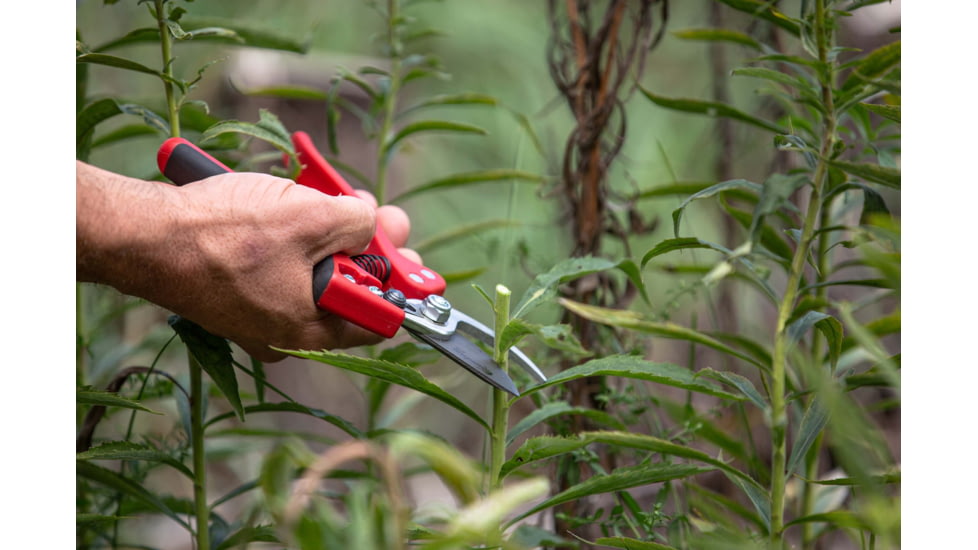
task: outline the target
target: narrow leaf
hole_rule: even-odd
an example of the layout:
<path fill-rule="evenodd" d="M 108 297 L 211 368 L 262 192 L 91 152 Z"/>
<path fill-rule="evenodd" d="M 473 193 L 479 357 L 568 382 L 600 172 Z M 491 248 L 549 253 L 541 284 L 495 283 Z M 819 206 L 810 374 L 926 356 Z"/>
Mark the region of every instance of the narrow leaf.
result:
<path fill-rule="evenodd" d="M 411 123 L 406 125 L 402 128 L 389 140 L 384 143 L 383 148 L 385 152 L 392 150 L 399 142 L 415 134 L 425 132 L 443 132 L 468 134 L 487 135 L 487 131 L 479 127 L 467 124 L 449 121 L 430 120 Z"/>
<path fill-rule="evenodd" d="M 734 9 L 738 10 L 776 25 L 796 36 L 800 35 L 800 26 L 797 21 L 785 15 L 773 7 L 773 3 L 768 0 L 719 0 Z"/>
<path fill-rule="evenodd" d="M 703 345 L 744 360 L 761 368 L 768 368 L 755 359 L 721 342 L 710 335 L 670 322 L 660 322 L 647 320 L 635 312 L 587 305 L 560 298 L 561 305 L 578 315 L 595 322 L 643 332 L 666 338 L 684 340 Z"/>
<path fill-rule="evenodd" d="M 479 234 L 492 229 L 507 227 L 514 227 L 522 225 L 519 221 L 506 219 L 494 219 L 465 225 L 458 227 L 454 227 L 442 233 L 430 237 L 412 246 L 417 252 L 423 254 L 439 247 L 447 245 L 466 237 Z"/>
<path fill-rule="evenodd" d="M 631 355 L 612 355 L 597 359 L 594 359 L 563 371 L 551 377 L 547 381 L 531 387 L 524 391 L 521 397 L 531 394 L 544 388 L 582 378 L 594 376 L 615 376 L 648 381 L 733 400 L 744 400 L 742 396 L 728 392 L 701 378 L 693 371 L 685 367 L 669 363 L 655 363 Z"/>
<path fill-rule="evenodd" d="M 195 479 L 190 469 L 177 459 L 152 446 L 125 441 L 112 441 L 104 443 L 80 453 L 76 453 L 76 460 L 136 460 L 161 463 L 172 467 L 190 479 Z"/>
<path fill-rule="evenodd" d="M 759 194 L 762 190 L 762 185 L 742 179 L 735 179 L 717 183 L 693 194 L 686 199 L 672 212 L 674 235 L 678 237 L 681 218 L 686 207 L 693 201 L 714 196 L 722 192 L 735 189 L 741 189 L 751 191 Z"/>
<path fill-rule="evenodd" d="M 611 473 L 604 475 L 596 475 L 585 481 L 572 487 L 519 514 L 507 524 L 510 525 L 526 517 L 546 509 L 591 495 L 619 491 L 638 486 L 691 477 L 713 469 L 687 465 L 667 464 L 650 464 L 637 466 L 620 468 Z"/>
<path fill-rule="evenodd" d="M 673 34 L 680 39 L 696 41 L 719 42 L 727 42 L 742 45 L 757 50 L 761 50 L 761 45 L 755 40 L 747 34 L 732 30 L 715 28 L 708 29 L 687 29 L 674 32 Z"/>
<path fill-rule="evenodd" d="M 418 391 L 445 403 L 473 419 L 480 425 L 488 429 L 487 423 L 475 412 L 451 394 L 443 390 L 429 381 L 418 371 L 412 368 L 391 362 L 326 351 L 280 350 L 295 356 L 309 359 L 396 384 Z"/>
<path fill-rule="evenodd" d="M 215 547 L 215 550 L 229 550 L 233 548 L 244 548 L 248 543 L 255 542 L 280 542 L 278 538 L 275 526 L 271 525 L 260 525 L 256 526 L 244 526 L 231 534 Z"/>
<path fill-rule="evenodd" d="M 587 417 L 591 420 L 619 430 L 624 430 L 625 426 L 613 416 L 603 411 L 584 407 L 574 407 L 565 401 L 555 401 L 546 404 L 530 413 L 509 429 L 507 435 L 507 445 L 512 443 L 521 435 L 539 424 L 555 417 L 569 415 L 579 415 Z"/>
<path fill-rule="evenodd" d="M 189 531 L 191 531 L 191 527 L 176 513 L 166 505 L 162 499 L 139 484 L 112 471 L 80 459 L 76 464 L 76 475 L 83 477 L 117 491 L 135 500 L 144 505 L 165 515 Z"/>
<path fill-rule="evenodd" d="M 475 183 L 495 182 L 502 183 L 515 183 L 519 182 L 532 183 L 542 183 L 544 180 L 543 176 L 525 171 L 503 169 L 463 173 L 456 174 L 420 185 L 412 188 L 392 199 L 390 203 L 398 203 L 431 191 L 460 187 Z"/>
<path fill-rule="evenodd" d="M 901 107 L 898 105 L 887 105 L 864 103 L 859 103 L 862 107 L 883 117 L 899 123 L 901 122 Z"/>
<path fill-rule="evenodd" d="M 652 102 L 666 108 L 679 111 L 716 117 L 728 118 L 749 124 L 759 128 L 780 134 L 788 133 L 786 129 L 773 123 L 753 116 L 728 105 L 717 102 L 693 99 L 675 98 L 669 98 L 654 94 L 645 89 L 640 87 L 641 92 Z"/>
<path fill-rule="evenodd" d="M 614 537 L 602 537 L 595 540 L 594 545 L 631 550 L 676 550 L 674 547 L 649 541 L 642 541 L 637 539 L 618 536 Z"/>
<path fill-rule="evenodd" d="M 896 189 L 900 188 L 901 179 L 900 170 L 895 168 L 888 168 L 877 164 L 865 163 L 857 163 L 834 160 L 830 160 L 829 164 L 846 172 L 854 176 L 858 177 Z"/>
<path fill-rule="evenodd" d="M 794 474 L 804 463 L 805 456 L 819 435 L 828 423 L 829 417 L 828 411 L 815 399 L 809 406 L 805 412 L 793 443 L 787 469 L 789 475 Z"/>
<path fill-rule="evenodd" d="M 605 258 L 585 257 L 567 259 L 560 262 L 548 271 L 535 277 L 514 310 L 513 318 L 518 318 L 523 316 L 546 299 L 557 294 L 557 286 L 574 279 L 613 268 L 616 264 Z"/>
<path fill-rule="evenodd" d="M 261 403 L 244 407 L 244 413 L 249 414 L 267 412 L 287 412 L 303 414 L 323 420 L 341 429 L 348 434 L 354 437 L 363 437 L 363 433 L 351 423 L 344 419 L 319 409 L 311 408 L 296 402 L 287 401 L 275 403 Z M 233 413 L 224 413 L 209 419 L 205 425 L 207 427 L 233 416 Z"/>
<path fill-rule="evenodd" d="M 120 396 L 116 393 L 93 389 L 89 387 L 76 388 L 76 403 L 96 406 L 119 407 L 147 412 L 153 414 L 162 415 L 163 413 L 153 410 L 143 405 L 137 401 L 131 400 Z"/>
<path fill-rule="evenodd" d="M 212 380 L 228 401 L 240 419 L 244 420 L 244 411 L 239 393 L 230 345 L 225 339 L 212 335 L 196 324 L 179 316 L 171 316 L 169 320 L 170 325 L 183 341 L 190 353 Z"/>
<path fill-rule="evenodd" d="M 647 252 L 643 257 L 641 263 L 643 267 L 654 258 L 663 254 L 678 250 L 695 249 L 711 249 L 728 255 L 732 253 L 730 250 L 717 244 L 691 237 L 683 237 L 664 240 Z"/>

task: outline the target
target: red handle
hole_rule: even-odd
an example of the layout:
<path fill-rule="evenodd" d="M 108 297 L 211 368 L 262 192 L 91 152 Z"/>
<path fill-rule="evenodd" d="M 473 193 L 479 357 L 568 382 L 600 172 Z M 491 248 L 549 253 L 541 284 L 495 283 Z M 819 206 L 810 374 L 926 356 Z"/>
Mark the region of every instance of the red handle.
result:
<path fill-rule="evenodd" d="M 365 253 L 387 257 L 391 264 L 390 276 L 383 288 L 397 288 L 408 298 L 423 299 L 432 294 L 442 295 L 447 284 L 440 274 L 403 256 L 393 244 L 379 225 Z M 315 147 L 309 135 L 304 132 L 295 132 L 292 137 L 302 169 L 297 182 L 332 195 L 355 195 L 354 190 L 332 166 L 323 158 Z"/>
<path fill-rule="evenodd" d="M 372 274 L 359 266 L 354 258 L 338 252 L 317 263 L 313 271 L 313 297 L 317 306 L 361 327 L 387 338 L 392 338 L 403 322 L 405 314 L 401 308 L 378 295 L 371 287 L 384 288 L 383 283 Z M 231 172 L 227 167 L 193 144 L 182 138 L 170 138 L 160 148 L 157 157 L 159 171 L 176 184 L 182 185 L 219 174 Z"/>

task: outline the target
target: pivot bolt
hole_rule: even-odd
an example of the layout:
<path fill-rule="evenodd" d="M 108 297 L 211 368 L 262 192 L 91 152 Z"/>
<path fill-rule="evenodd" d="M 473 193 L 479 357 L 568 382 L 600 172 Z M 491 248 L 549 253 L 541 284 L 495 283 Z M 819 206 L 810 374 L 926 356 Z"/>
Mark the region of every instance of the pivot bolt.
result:
<path fill-rule="evenodd" d="M 384 292 L 383 297 L 384 299 L 402 309 L 407 305 L 407 301 L 405 295 L 401 291 L 392 288 Z"/>
<path fill-rule="evenodd" d="M 429 295 L 423 302 L 423 314 L 429 319 L 439 324 L 443 324 L 451 317 L 452 307 L 450 302 L 440 295 Z"/>

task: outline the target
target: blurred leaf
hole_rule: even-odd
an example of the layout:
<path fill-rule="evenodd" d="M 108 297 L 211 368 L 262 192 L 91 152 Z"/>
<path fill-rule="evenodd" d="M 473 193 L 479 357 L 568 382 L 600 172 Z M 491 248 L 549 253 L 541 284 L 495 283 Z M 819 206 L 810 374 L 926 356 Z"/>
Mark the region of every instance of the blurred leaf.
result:
<path fill-rule="evenodd" d="M 686 40 L 716 42 L 727 42 L 742 45 L 756 50 L 760 50 L 761 46 L 758 42 L 748 35 L 740 32 L 726 29 L 714 28 L 708 29 L 688 29 L 676 31 L 673 34 L 678 38 Z"/>
<path fill-rule="evenodd" d="M 255 542 L 281 542 L 278 538 L 276 531 L 276 527 L 272 525 L 258 525 L 256 526 L 246 526 L 242 527 L 227 537 L 219 544 L 215 548 L 215 550 L 229 550 L 233 548 L 245 547 L 248 543 Z"/>
<path fill-rule="evenodd" d="M 148 127 L 156 129 L 164 135 L 168 135 L 170 131 L 169 124 L 150 109 L 134 103 L 122 103 L 114 99 L 102 99 L 88 105 L 76 116 L 76 147 L 81 147 L 84 140 L 90 137 L 98 124 L 117 115 L 126 114 L 141 117 Z"/>
<path fill-rule="evenodd" d="M 808 311 L 799 318 L 791 323 L 787 328 L 788 342 L 792 345 L 798 342 L 814 326 L 823 334 L 829 347 L 829 357 L 830 363 L 834 369 L 841 353 L 843 338 L 843 328 L 841 323 L 833 317 L 825 313 L 817 311 Z"/>
<path fill-rule="evenodd" d="M 473 542 L 484 541 L 487 535 L 498 531 L 505 517 L 517 509 L 547 494 L 550 487 L 549 482 L 543 478 L 531 478 L 531 479 L 510 484 L 492 492 L 486 497 L 463 508 L 451 521 L 445 533 L 450 537 L 462 536 Z"/>
<path fill-rule="evenodd" d="M 159 71 L 146 66 L 131 60 L 111 55 L 96 53 L 87 53 L 76 56 L 76 63 L 90 63 L 132 71 L 152 75 L 167 81 L 173 82 L 173 79 Z"/>
<path fill-rule="evenodd" d="M 557 285 L 562 284 L 581 277 L 613 268 L 616 264 L 604 258 L 584 257 L 582 258 L 571 258 L 561 261 L 548 271 L 536 276 L 513 311 L 512 318 L 520 318 L 545 300 L 557 294 Z"/>
<path fill-rule="evenodd" d="M 121 142 L 128 142 L 134 138 L 145 136 L 159 137 L 159 130 L 144 124 L 135 124 L 133 125 L 127 125 L 101 135 L 98 139 L 93 140 L 91 144 L 92 149 L 111 144 Z"/>
<path fill-rule="evenodd" d="M 200 141 L 205 142 L 225 133 L 240 133 L 260 139 L 272 145 L 277 149 L 292 156 L 296 155 L 289 133 L 274 114 L 265 109 L 261 109 L 259 122 L 251 123 L 232 120 L 222 121 L 217 123 L 206 130 L 201 137 Z"/>
<path fill-rule="evenodd" d="M 757 242 L 763 222 L 765 217 L 775 213 L 783 208 L 795 208 L 790 199 L 797 190 L 808 183 L 808 174 L 802 174 L 788 175 L 775 173 L 768 177 L 765 181 L 757 204 L 754 209 L 750 227 L 748 231 L 752 242 Z"/>
<path fill-rule="evenodd" d="M 668 184 L 660 185 L 644 190 L 638 192 L 634 197 L 635 200 L 650 199 L 677 195 L 682 196 L 688 196 L 700 192 L 716 183 L 711 181 L 709 182 L 676 182 Z"/>
<path fill-rule="evenodd" d="M 828 423 L 828 413 L 817 399 L 813 399 L 806 411 L 797 430 L 790 454 L 790 458 L 787 467 L 787 472 L 789 476 L 797 473 L 798 468 L 804 464 L 805 456 L 819 435 Z"/>
<path fill-rule="evenodd" d="M 426 99 L 405 109 L 399 113 L 398 117 L 402 117 L 414 111 L 426 108 L 440 106 L 475 105 L 479 105 L 494 106 L 498 103 L 496 99 L 488 95 L 477 93 L 459 93 L 461 94 L 437 95 Z"/>
<path fill-rule="evenodd" d="M 714 196 L 722 192 L 733 189 L 743 189 L 760 194 L 763 188 L 762 185 L 742 179 L 734 179 L 717 183 L 707 188 L 697 192 L 687 198 L 672 212 L 674 235 L 679 238 L 679 229 L 681 218 L 686 207 L 693 201 Z"/>
<path fill-rule="evenodd" d="M 409 456 L 420 459 L 431 468 L 459 500 L 465 506 L 478 500 L 483 475 L 473 462 L 455 448 L 443 441 L 430 436 L 408 432 L 398 432 L 393 435 L 389 445 L 392 454 L 398 462 L 406 462 Z"/>
<path fill-rule="evenodd" d="M 842 91 L 848 91 L 865 83 L 876 83 L 881 78 L 885 76 L 900 63 L 901 55 L 901 41 L 897 41 L 883 45 L 866 56 L 855 65 L 842 86 Z"/>
<path fill-rule="evenodd" d="M 194 323 L 181 317 L 174 315 L 169 318 L 168 322 L 184 343 L 190 353 L 200 366 L 209 376 L 228 401 L 239 418 L 243 421 L 245 414 L 240 397 L 236 378 L 231 349 L 227 340 L 213 335 Z"/>
<path fill-rule="evenodd" d="M 166 464 L 183 474 L 189 479 L 194 479 L 194 473 L 180 461 L 154 447 L 148 445 L 135 443 L 127 441 L 110 441 L 76 454 L 76 460 L 136 460 Z"/>
<path fill-rule="evenodd" d="M 737 76 L 743 76 L 762 79 L 784 85 L 794 89 L 804 89 L 806 83 L 800 81 L 796 78 L 789 75 L 783 72 L 761 67 L 743 67 L 732 69 L 731 74 Z"/>
<path fill-rule="evenodd" d="M 484 273 L 488 269 L 485 267 L 474 269 L 444 273 L 441 274 L 446 282 L 446 285 L 450 285 L 455 284 L 473 279 Z"/>
<path fill-rule="evenodd" d="M 834 160 L 828 160 L 829 164 L 846 172 L 854 176 L 858 177 L 896 189 L 900 189 L 900 180 L 901 178 L 899 169 L 883 167 L 877 164 L 865 163 L 857 163 Z"/>
<path fill-rule="evenodd" d="M 774 24 L 794 35 L 799 36 L 800 32 L 800 28 L 797 21 L 788 17 L 773 7 L 771 2 L 766 0 L 719 0 L 734 9 Z"/>
<path fill-rule="evenodd" d="M 508 349 L 517 345 L 522 338 L 528 335 L 533 335 L 550 348 L 555 349 L 575 357 L 584 357 L 592 355 L 589 351 L 583 348 L 569 325 L 562 324 L 556 325 L 540 325 L 527 322 L 518 318 L 510 320 L 499 335 L 501 349 Z"/>
<path fill-rule="evenodd" d="M 417 186 L 410 189 L 390 200 L 391 203 L 398 203 L 431 191 L 459 187 L 475 183 L 496 182 L 505 184 L 518 182 L 537 183 L 542 183 L 544 180 L 543 176 L 524 171 L 500 169 L 456 174 Z"/>
<path fill-rule="evenodd" d="M 749 124 L 753 126 L 779 134 L 784 134 L 788 133 L 786 129 L 775 124 L 753 116 L 728 105 L 713 101 L 679 98 L 670 98 L 656 95 L 640 86 L 641 92 L 651 101 L 659 106 L 673 110 L 716 117 L 728 118 Z"/>
<path fill-rule="evenodd" d="M 401 141 L 415 134 L 425 132 L 442 132 L 468 134 L 486 135 L 488 131 L 472 125 L 450 121 L 434 120 L 426 120 L 407 124 L 402 128 L 392 137 L 383 143 L 383 150 L 385 153 L 390 151 Z"/>
<path fill-rule="evenodd" d="M 479 234 L 485 231 L 498 228 L 519 226 L 522 224 L 518 221 L 506 219 L 494 219 L 475 223 L 452 228 L 444 232 L 430 237 L 413 245 L 412 248 L 420 254 L 423 254 L 439 247 L 451 244 L 464 238 L 473 235 Z"/>
<path fill-rule="evenodd" d="M 730 347 L 709 335 L 671 322 L 659 322 L 646 319 L 636 312 L 591 306 L 564 299 L 559 299 L 560 304 L 575 314 L 595 322 L 642 332 L 665 338 L 678 339 L 704 345 L 721 352 L 744 360 L 763 369 L 769 368 L 755 359 Z"/>
<path fill-rule="evenodd" d="M 599 546 L 614 548 L 618 548 L 630 550 L 675 550 L 674 547 L 653 542 L 637 540 L 637 539 L 617 536 L 615 537 L 602 537 L 595 540 L 593 544 Z"/>
<path fill-rule="evenodd" d="M 480 425 L 488 429 L 488 424 L 475 412 L 451 394 L 443 390 L 429 381 L 418 371 L 412 368 L 391 362 L 326 351 L 279 350 L 295 356 L 313 360 L 403 386 L 430 396 L 452 407 L 473 419 Z"/>
<path fill-rule="evenodd" d="M 717 380 L 737 388 L 744 396 L 758 407 L 762 411 L 767 411 L 769 407 L 763 395 L 760 394 L 750 380 L 736 373 L 723 371 L 717 371 L 711 368 L 706 368 L 699 371 L 705 376 L 709 376 Z"/>
<path fill-rule="evenodd" d="M 254 97 L 273 97 L 285 99 L 292 99 L 322 101 L 326 101 L 329 97 L 328 93 L 315 88 L 295 85 L 289 86 L 274 86 L 244 90 L 240 90 L 242 94 Z"/>
<path fill-rule="evenodd" d="M 618 419 L 604 411 L 583 407 L 573 407 L 565 401 L 555 401 L 546 404 L 528 414 L 508 430 L 506 442 L 508 446 L 525 432 L 542 422 L 558 416 L 569 415 L 580 415 L 598 423 L 623 431 L 625 427 Z"/>
<path fill-rule="evenodd" d="M 583 482 L 573 486 L 564 491 L 521 513 L 506 524 L 511 525 L 524 518 L 546 509 L 591 495 L 618 491 L 638 486 L 678 479 L 682 479 L 713 470 L 713 468 L 698 467 L 689 465 L 667 464 L 649 464 L 630 467 L 622 467 L 608 474 L 594 476 Z"/>
<path fill-rule="evenodd" d="M 165 515 L 183 527 L 189 532 L 192 532 L 190 525 L 164 503 L 162 499 L 131 479 L 126 478 L 113 471 L 97 466 L 85 460 L 78 460 L 76 464 L 76 475 L 103 485 L 139 502 L 160 513 Z"/>
<path fill-rule="evenodd" d="M 733 400 L 744 400 L 742 396 L 725 391 L 698 377 L 697 373 L 685 367 L 669 363 L 658 363 L 647 361 L 636 356 L 622 355 L 610 355 L 581 364 L 563 371 L 551 377 L 547 381 L 526 389 L 520 397 L 529 395 L 544 388 L 581 378 L 596 376 L 615 376 L 648 381 Z"/>
<path fill-rule="evenodd" d="M 523 548 L 538 548 L 542 547 L 551 548 L 557 548 L 562 547 L 575 548 L 579 547 L 579 542 L 565 539 L 550 531 L 542 528 L 527 524 L 520 524 L 513 532 L 507 541 L 511 544 L 515 544 Z"/>
<path fill-rule="evenodd" d="M 729 255 L 732 251 L 717 244 L 691 237 L 684 237 L 680 238 L 667 239 L 659 243 L 645 254 L 642 259 L 641 264 L 643 267 L 652 259 L 660 255 L 677 250 L 694 249 L 710 249 Z"/>
<path fill-rule="evenodd" d="M 821 513 L 800 517 L 786 523 L 784 528 L 805 523 L 820 522 L 828 523 L 838 528 L 848 528 L 866 531 L 872 531 L 874 527 L 860 517 L 857 513 L 846 510 L 837 510 L 829 512 Z"/>
<path fill-rule="evenodd" d="M 341 429 L 352 437 L 363 438 L 363 433 L 351 423 L 344 419 L 319 409 L 311 408 L 299 403 L 291 401 L 274 403 L 262 403 L 245 406 L 243 412 L 249 414 L 267 412 L 286 412 L 303 414 L 323 420 Z M 233 413 L 224 413 L 207 420 L 205 428 L 233 416 Z"/>
<path fill-rule="evenodd" d="M 90 387 L 78 387 L 76 390 L 76 403 L 96 406 L 119 407 L 132 409 L 159 415 L 164 414 L 151 409 L 143 405 L 137 401 L 128 399 L 120 396 L 116 393 L 99 390 L 94 389 Z"/>
<path fill-rule="evenodd" d="M 885 105 L 865 103 L 859 103 L 862 107 L 883 117 L 899 123 L 901 122 L 901 109 L 900 105 Z"/>

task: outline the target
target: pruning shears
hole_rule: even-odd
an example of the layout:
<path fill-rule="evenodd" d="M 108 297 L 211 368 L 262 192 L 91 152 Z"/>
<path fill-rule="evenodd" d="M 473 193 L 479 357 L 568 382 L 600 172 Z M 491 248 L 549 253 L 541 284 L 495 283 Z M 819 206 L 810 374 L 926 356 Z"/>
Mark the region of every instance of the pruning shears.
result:
<path fill-rule="evenodd" d="M 435 271 L 401 255 L 379 225 L 370 243 L 363 254 L 350 256 L 342 253 L 333 254 L 318 262 L 313 269 L 313 300 L 318 307 L 385 338 L 392 338 L 401 327 L 418 340 L 439 351 L 485 382 L 517 397 L 519 393 L 513 381 L 476 342 L 492 346 L 494 334 L 490 328 L 453 307 L 443 294 L 447 282 Z M 184 138 L 169 138 L 158 150 L 157 161 L 161 173 L 178 186 L 232 170 Z M 292 139 L 301 168 L 296 182 L 327 194 L 356 196 L 353 189 L 316 149 L 309 135 L 304 132 L 295 132 Z M 510 352 L 510 362 L 522 368 L 539 383 L 547 378 L 528 357 L 515 347 Z"/>

